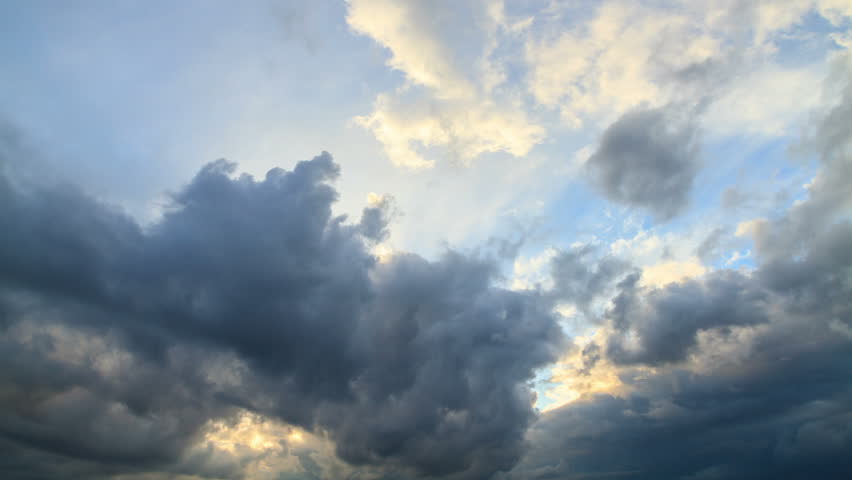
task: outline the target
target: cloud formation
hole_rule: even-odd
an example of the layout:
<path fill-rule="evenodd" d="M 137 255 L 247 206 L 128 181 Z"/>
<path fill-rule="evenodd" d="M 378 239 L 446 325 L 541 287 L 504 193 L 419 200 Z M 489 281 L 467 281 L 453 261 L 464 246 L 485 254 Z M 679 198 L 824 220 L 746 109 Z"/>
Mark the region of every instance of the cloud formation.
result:
<path fill-rule="evenodd" d="M 572 358 L 576 377 L 618 378 L 617 384 L 604 391 L 591 389 L 579 392 L 577 401 L 547 412 L 528 434 L 534 447 L 508 478 L 674 478 L 689 479 L 792 478 L 842 478 L 852 465 L 844 452 L 852 448 L 849 424 L 852 386 L 847 373 L 852 356 L 852 233 L 846 183 L 833 180 L 848 177 L 850 162 L 850 132 L 840 133 L 838 121 L 845 119 L 851 98 L 845 93 L 823 115 L 809 145 L 821 154 L 820 170 L 808 188 L 809 197 L 794 204 L 779 217 L 754 223 L 748 230 L 754 237 L 760 264 L 751 271 L 718 270 L 684 282 L 663 287 L 641 286 L 639 274 L 623 279 L 602 318 L 604 328 Z M 839 90 L 849 93 L 846 79 Z"/>
<path fill-rule="evenodd" d="M 586 163 L 594 183 L 603 194 L 614 201 L 647 209 L 663 220 L 671 218 L 688 204 L 690 191 L 699 167 L 699 151 L 696 127 L 690 120 L 680 120 L 670 106 L 666 109 L 637 109 L 624 114 L 604 131 L 597 148 Z"/>
<path fill-rule="evenodd" d="M 260 181 L 246 175 L 234 177 L 235 164 L 221 160 L 207 165 L 176 195 L 161 221 L 146 227 L 72 188 L 37 185 L 17 186 L 2 178 L 0 217 L 6 229 L 0 248 L 0 307 L 3 313 L 3 419 L 0 426 L 5 441 L 108 466 L 108 470 L 180 471 L 209 421 L 232 417 L 238 409 L 259 413 L 316 432 L 328 432 L 341 458 L 353 465 L 388 464 L 413 473 L 476 479 L 511 467 L 523 452 L 523 433 L 535 417 L 527 383 L 536 368 L 554 360 L 564 340 L 555 320 L 537 296 L 494 288 L 497 271 L 492 261 L 450 252 L 434 263 L 412 254 L 399 254 L 380 264 L 369 252 L 368 244 L 384 236 L 387 201 L 368 207 L 358 225 L 330 213 L 337 192 L 328 184 L 340 174 L 330 155 L 325 153 L 288 171 L 273 169 Z M 214 476 L 238 477 L 236 465 L 226 466 Z"/>
<path fill-rule="evenodd" d="M 466 165 L 483 154 L 504 152 L 520 158 L 526 156 L 533 147 L 544 140 L 546 130 L 532 119 L 514 95 L 497 93 L 498 87 L 506 81 L 503 65 L 493 58 L 503 36 L 517 28 L 506 16 L 501 2 L 478 1 L 463 4 L 445 1 L 429 2 L 388 2 L 384 0 L 349 0 L 347 23 L 355 32 L 369 37 L 390 51 L 388 66 L 403 73 L 406 79 L 406 88 L 376 96 L 372 113 L 356 117 L 355 122 L 370 130 L 382 145 L 387 156 L 395 165 L 415 169 L 432 168 L 436 157 L 443 157 Z M 427 18 L 441 21 L 422 21 Z"/>

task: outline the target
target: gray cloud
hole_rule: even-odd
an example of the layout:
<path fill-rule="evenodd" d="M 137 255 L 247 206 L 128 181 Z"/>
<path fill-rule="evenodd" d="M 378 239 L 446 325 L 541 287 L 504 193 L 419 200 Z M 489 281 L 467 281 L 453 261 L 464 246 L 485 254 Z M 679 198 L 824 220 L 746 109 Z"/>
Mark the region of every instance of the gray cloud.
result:
<path fill-rule="evenodd" d="M 610 256 L 599 256 L 596 246 L 584 245 L 579 247 L 559 252 L 550 263 L 551 274 L 554 284 L 549 294 L 557 301 L 569 302 L 575 304 L 584 313 L 589 314 L 589 308 L 595 300 L 602 299 L 619 279 L 632 271 L 633 267 L 626 261 Z"/>
<path fill-rule="evenodd" d="M 626 113 L 606 129 L 596 150 L 588 160 L 587 167 L 593 182 L 602 193 L 613 201 L 646 209 L 662 220 L 670 219 L 689 203 L 689 194 L 699 167 L 699 152 L 696 127 L 691 120 L 681 120 L 674 106 L 656 109 L 640 108 Z"/>
<path fill-rule="evenodd" d="M 736 272 L 723 271 L 710 274 L 700 280 L 695 280 L 680 284 L 672 284 L 662 289 L 639 288 L 634 281 L 624 283 L 608 314 L 609 320 L 617 332 L 609 338 L 607 353 L 617 363 L 641 363 L 654 365 L 684 360 L 690 349 L 696 342 L 696 335 L 703 330 L 741 325 L 751 325 L 767 321 L 765 306 L 767 295 L 763 290 L 753 285 L 747 277 Z"/>
<path fill-rule="evenodd" d="M 762 262 L 750 273 L 720 270 L 700 278 L 658 289 L 640 287 L 638 274 L 622 280 L 606 314 L 606 324 L 613 333 L 603 343 L 604 357 L 592 346 L 584 356 L 587 370 L 604 361 L 616 369 L 627 395 L 590 395 L 545 415 L 528 433 L 533 446 L 520 465 L 505 477 L 516 479 L 546 478 L 705 479 L 846 478 L 852 466 L 847 452 L 852 448 L 852 383 L 849 376 L 852 351 L 852 226 L 849 222 L 849 175 L 852 136 L 846 126 L 852 110 L 852 91 L 846 83 L 841 100 L 826 111 L 808 145 L 820 153 L 822 164 L 806 199 L 755 231 L 756 249 Z"/>
<path fill-rule="evenodd" d="M 389 224 L 392 218 L 398 214 L 394 206 L 394 199 L 389 196 L 384 196 L 379 200 L 377 204 L 369 206 L 363 209 L 361 219 L 359 223 L 360 232 L 363 237 L 376 242 L 380 242 L 387 239 L 390 234 L 389 228 Z"/>
<path fill-rule="evenodd" d="M 835 77 L 829 77 L 825 90 L 837 95 L 838 101 L 828 106 L 826 110 L 812 122 L 815 126 L 801 147 L 806 153 L 818 155 L 821 162 L 820 169 L 808 188 L 808 200 L 796 204 L 783 216 L 771 222 L 753 234 L 757 254 L 767 261 L 779 260 L 799 255 L 803 252 L 816 233 L 823 231 L 840 220 L 848 220 L 852 207 L 852 183 L 847 180 L 852 177 L 852 135 L 847 127 L 852 121 L 852 83 L 848 80 L 852 74 L 848 65 L 841 60 L 840 65 L 835 65 Z"/>
<path fill-rule="evenodd" d="M 732 186 L 725 189 L 721 195 L 720 204 L 724 209 L 733 210 L 747 206 L 752 201 L 752 197 L 750 196 L 741 189 L 734 186 Z"/>
<path fill-rule="evenodd" d="M 510 467 L 517 458 L 524 430 L 533 417 L 530 393 L 523 384 L 534 368 L 557 358 L 560 335 L 558 327 L 535 299 L 522 294 L 487 288 L 495 272 L 493 265 L 450 254 L 435 264 L 413 255 L 404 255 L 377 270 L 378 297 L 364 322 L 356 345 L 372 362 L 353 387 L 359 401 L 355 411 L 348 409 L 323 412 L 330 419 L 322 419 L 341 433 L 337 448 L 343 458 L 359 464 L 376 455 L 405 458 L 429 475 L 447 475 L 467 468 L 475 478 Z"/>
<path fill-rule="evenodd" d="M 702 279 L 659 290 L 639 289 L 634 276 L 623 282 L 608 315 L 614 332 L 606 346 L 606 359 L 620 366 L 619 377 L 630 393 L 622 396 L 593 395 L 544 415 L 528 434 L 533 446 L 519 466 L 506 477 L 514 479 L 554 478 L 701 479 L 845 478 L 852 465 L 846 453 L 852 446 L 849 418 L 852 413 L 852 383 L 847 372 L 852 358 L 852 285 L 847 280 L 852 269 L 852 223 L 838 223 L 815 235 L 802 259 L 777 260 L 762 265 L 750 276 L 724 271 L 710 274 Z M 587 346 L 584 355 L 587 370 L 602 360 L 596 346 Z M 654 366 L 654 370 L 636 370 L 633 365 Z"/>
<path fill-rule="evenodd" d="M 848 423 L 851 401 L 847 366 L 852 357 L 850 343 L 834 337 L 829 329 L 789 325 L 758 337 L 744 361 L 723 363 L 708 371 L 665 369 L 629 380 L 634 392 L 626 397 L 596 395 L 545 415 L 529 434 L 534 447 L 510 478 L 609 478 L 650 479 L 667 478 L 772 479 L 843 478 L 852 466 L 846 453 L 852 445 Z"/>
<path fill-rule="evenodd" d="M 383 464 L 414 474 L 484 479 L 493 472 L 511 468 L 524 450 L 523 433 L 535 418 L 528 383 L 535 369 L 554 360 L 563 347 L 562 331 L 538 294 L 516 293 L 493 287 L 499 271 L 493 261 L 450 252 L 434 263 L 407 253 L 380 264 L 368 251 L 369 244 L 387 235 L 388 204 L 368 207 L 358 224 L 330 213 L 337 194 L 329 184 L 340 172 L 327 152 L 288 171 L 273 169 L 261 181 L 245 175 L 234 178 L 235 165 L 222 160 L 206 165 L 190 183 L 174 195 L 172 204 L 159 222 L 143 229 L 132 219 L 71 187 L 20 185 L 0 176 L 0 220 L 5 228 L 0 244 L 0 407 L 0 437 L 10 450 L 31 452 L 21 458 L 61 458 L 85 478 L 124 472 L 166 472 L 237 478 L 241 474 L 238 460 L 201 457 L 189 450 L 210 419 L 228 419 L 239 409 L 246 409 L 330 435 L 341 458 L 353 464 Z"/>
<path fill-rule="evenodd" d="M 695 250 L 695 254 L 704 260 L 718 254 L 718 251 L 723 243 L 724 238 L 728 233 L 725 228 L 717 227 L 710 232 L 699 245 Z"/>

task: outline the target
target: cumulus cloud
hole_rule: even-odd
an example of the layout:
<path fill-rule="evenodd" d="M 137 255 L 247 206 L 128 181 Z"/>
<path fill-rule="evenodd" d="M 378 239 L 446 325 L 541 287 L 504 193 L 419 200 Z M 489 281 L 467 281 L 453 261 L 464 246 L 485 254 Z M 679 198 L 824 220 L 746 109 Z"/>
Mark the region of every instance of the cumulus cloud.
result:
<path fill-rule="evenodd" d="M 240 411 L 253 412 L 319 433 L 326 432 L 335 444 L 337 456 L 353 465 L 387 465 L 415 474 L 479 478 L 511 467 L 523 451 L 523 433 L 535 417 L 528 382 L 535 369 L 553 360 L 562 347 L 562 333 L 537 294 L 505 291 L 494 286 L 498 271 L 492 261 L 450 252 L 434 263 L 412 254 L 397 254 L 381 264 L 368 252 L 371 244 L 385 236 L 389 201 L 372 202 L 358 224 L 331 214 L 337 194 L 329 183 L 340 174 L 330 155 L 325 153 L 290 170 L 272 169 L 261 181 L 246 175 L 234 176 L 236 165 L 222 160 L 207 165 L 177 194 L 160 221 L 143 229 L 131 218 L 73 188 L 38 184 L 15 185 L 4 176 L 0 181 L 0 216 L 5 232 L 0 247 L 0 310 L 2 314 L 2 437 L 10 449 L 28 448 L 81 461 L 99 473 L 145 471 L 240 477 L 239 458 L 227 463 L 214 451 L 202 459 L 192 450 L 212 421 L 231 418 Z"/>
<path fill-rule="evenodd" d="M 567 302 L 578 306 L 581 311 L 588 313 L 591 306 L 597 301 L 602 299 L 614 286 L 617 280 L 630 272 L 632 268 L 629 262 L 613 256 L 599 256 L 597 248 L 591 245 L 582 245 L 570 250 L 558 252 L 550 261 L 551 275 L 553 283 L 550 293 L 558 302 Z"/>
<path fill-rule="evenodd" d="M 804 20 L 810 15 L 820 16 L 839 31 L 850 11 L 837 0 L 796 0 L 782 5 L 772 0 L 749 2 L 730 1 L 685 3 L 677 1 L 632 3 L 605 1 L 587 5 L 556 3 L 520 7 L 499 1 L 447 2 L 389 2 L 385 0 L 349 0 L 347 22 L 352 31 L 371 38 L 387 50 L 387 66 L 405 76 L 400 88 L 377 95 L 372 112 L 356 117 L 356 122 L 372 132 L 393 164 L 416 169 L 430 168 L 442 156 L 468 163 L 485 154 L 501 152 L 520 158 L 565 128 L 601 127 L 636 109 L 658 109 L 670 104 L 699 105 L 707 112 L 701 123 L 713 134 L 728 136 L 749 133 L 775 138 L 785 134 L 820 102 L 816 90 L 808 87 L 818 81 L 821 74 L 819 64 L 788 64 L 776 58 L 780 44 L 790 38 L 805 39 L 814 35 L 814 26 Z M 843 45 L 842 32 L 834 32 L 832 41 Z M 786 102 L 774 101 L 779 96 L 791 98 Z"/>
<path fill-rule="evenodd" d="M 620 291 L 606 315 L 616 332 L 608 340 L 607 350 L 610 357 L 618 363 L 638 363 L 654 365 L 662 363 L 682 361 L 697 342 L 697 336 L 700 331 L 740 325 L 750 325 L 765 322 L 767 318 L 764 306 L 766 294 L 751 284 L 748 278 L 738 273 L 724 271 L 712 274 L 699 280 L 691 280 L 681 284 L 671 284 L 661 289 L 648 289 L 637 287 L 638 275 L 622 282 Z"/>
<path fill-rule="evenodd" d="M 674 86 L 681 82 L 671 82 L 678 74 L 708 63 L 723 53 L 719 33 L 711 30 L 698 16 L 692 17 L 683 9 L 653 8 L 649 6 L 619 2 L 603 2 L 592 8 L 566 5 L 560 8 L 561 16 L 555 16 L 558 22 L 565 18 L 574 20 L 558 29 L 542 28 L 538 36 L 531 35 L 526 42 L 526 62 L 529 69 L 528 89 L 535 99 L 544 106 L 558 109 L 565 122 L 573 126 L 580 126 L 589 118 L 596 121 L 608 119 L 645 104 L 653 108 L 661 106 L 677 97 L 678 91 Z M 549 28 L 548 16 L 542 15 L 540 21 Z"/>
<path fill-rule="evenodd" d="M 592 154 L 586 164 L 595 184 L 603 194 L 614 201 L 647 209 L 663 220 L 671 218 L 688 204 L 690 191 L 699 167 L 699 151 L 696 126 L 690 121 L 681 121 L 670 107 L 666 109 L 639 109 L 628 112 L 607 128 L 603 133 L 596 151 Z"/>
<path fill-rule="evenodd" d="M 385 153 L 395 165 L 413 169 L 432 168 L 436 160 L 426 152 L 436 149 L 445 157 L 462 164 L 467 164 L 482 154 L 505 152 L 521 158 L 544 139 L 544 129 L 531 122 L 523 111 L 476 99 L 465 99 L 448 102 L 418 95 L 410 95 L 403 101 L 384 93 L 376 99 L 373 113 L 354 119 L 358 124 L 370 130 L 383 145 Z"/>
<path fill-rule="evenodd" d="M 532 119 L 515 94 L 497 95 L 495 89 L 505 79 L 503 63 L 491 59 L 504 34 L 510 35 L 515 28 L 506 17 L 499 2 L 388 2 L 384 0 L 350 0 L 347 21 L 355 32 L 368 36 L 391 52 L 388 65 L 406 75 L 407 86 L 394 92 L 378 94 L 371 113 L 356 117 L 355 122 L 370 130 L 382 145 L 387 156 L 395 165 L 415 169 L 432 168 L 436 157 L 445 157 L 461 163 L 469 163 L 482 154 L 504 152 L 520 158 L 545 139 L 545 129 Z M 426 17 L 442 21 L 423 21 Z"/>

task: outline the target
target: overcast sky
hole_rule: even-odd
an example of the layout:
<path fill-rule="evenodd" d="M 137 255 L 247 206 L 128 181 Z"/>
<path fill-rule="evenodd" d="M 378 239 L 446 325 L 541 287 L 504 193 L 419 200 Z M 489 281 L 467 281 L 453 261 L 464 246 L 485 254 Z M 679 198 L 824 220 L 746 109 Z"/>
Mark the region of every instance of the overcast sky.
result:
<path fill-rule="evenodd" d="M 642 1 L 472 0 L 4 1 L 0 5 L 0 477 L 5 479 L 504 480 L 634 479 L 638 480 L 845 479 L 852 470 L 852 26 L 850 0 L 656 0 Z"/>

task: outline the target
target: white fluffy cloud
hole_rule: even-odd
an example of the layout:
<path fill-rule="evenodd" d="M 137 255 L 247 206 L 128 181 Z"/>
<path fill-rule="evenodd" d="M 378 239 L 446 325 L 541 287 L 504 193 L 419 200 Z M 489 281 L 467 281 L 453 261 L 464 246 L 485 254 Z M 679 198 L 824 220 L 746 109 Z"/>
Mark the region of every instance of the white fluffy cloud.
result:
<path fill-rule="evenodd" d="M 406 82 L 396 90 L 378 95 L 373 112 L 357 117 L 356 122 L 371 131 L 395 165 L 418 169 L 432 167 L 437 157 L 468 162 L 486 153 L 505 152 L 521 159 L 550 135 L 565 128 L 600 127 L 635 107 L 656 108 L 670 103 L 707 110 L 706 127 L 723 136 L 747 131 L 770 136 L 780 135 L 818 103 L 814 88 L 806 88 L 823 75 L 811 65 L 781 65 L 778 42 L 793 40 L 805 42 L 813 32 L 802 23 L 811 11 L 840 26 L 851 10 L 843 0 L 776 2 L 664 2 L 651 5 L 610 0 L 590 7 L 555 3 L 544 8 L 507 13 L 502 2 L 390 2 L 386 0 L 350 0 L 347 20 L 353 31 L 371 38 L 389 51 L 388 66 L 404 74 Z M 835 33 L 836 44 L 843 44 L 843 35 Z"/>
<path fill-rule="evenodd" d="M 485 153 L 505 152 L 517 157 L 524 156 L 545 137 L 545 129 L 531 120 L 516 95 L 495 95 L 495 88 L 505 80 L 504 65 L 492 58 L 502 35 L 513 35 L 524 25 L 508 23 L 500 2 L 455 3 L 451 2 L 388 2 L 384 0 L 350 0 L 347 20 L 353 31 L 370 37 L 390 51 L 389 66 L 405 74 L 406 84 L 396 91 L 380 94 L 375 101 L 373 112 L 356 118 L 357 123 L 369 129 L 382 144 L 389 159 L 396 165 L 411 168 L 427 168 L 434 165 L 434 157 L 424 152 L 431 148 L 442 149 L 436 154 L 465 163 Z"/>

